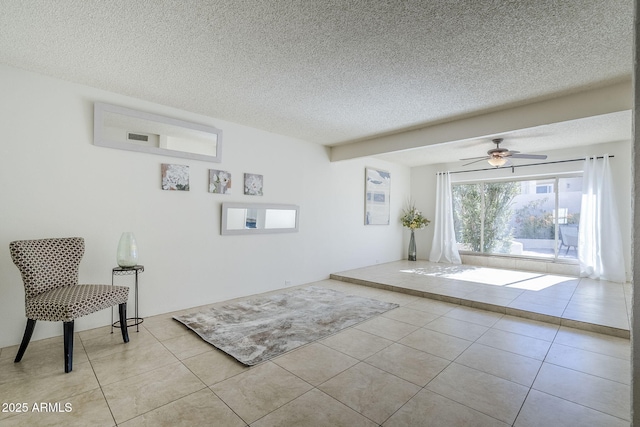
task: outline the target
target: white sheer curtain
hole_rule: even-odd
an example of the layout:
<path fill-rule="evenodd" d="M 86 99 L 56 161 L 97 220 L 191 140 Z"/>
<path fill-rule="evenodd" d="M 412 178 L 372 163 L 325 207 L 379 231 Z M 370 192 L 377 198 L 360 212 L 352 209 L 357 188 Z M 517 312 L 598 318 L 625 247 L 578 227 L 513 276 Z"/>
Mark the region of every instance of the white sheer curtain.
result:
<path fill-rule="evenodd" d="M 461 264 L 461 259 L 457 247 L 455 236 L 453 214 L 453 207 L 451 189 L 451 182 L 449 172 L 437 173 L 436 206 L 436 210 L 434 224 L 434 234 L 431 252 L 429 258 L 430 262 L 443 262 L 455 264 Z"/>
<path fill-rule="evenodd" d="M 602 159 L 586 158 L 584 166 L 582 197 L 578 240 L 578 256 L 580 264 L 580 276 L 617 282 L 625 282 L 626 276 L 621 233 L 617 208 L 609 163 L 609 157 L 607 153 Z"/>

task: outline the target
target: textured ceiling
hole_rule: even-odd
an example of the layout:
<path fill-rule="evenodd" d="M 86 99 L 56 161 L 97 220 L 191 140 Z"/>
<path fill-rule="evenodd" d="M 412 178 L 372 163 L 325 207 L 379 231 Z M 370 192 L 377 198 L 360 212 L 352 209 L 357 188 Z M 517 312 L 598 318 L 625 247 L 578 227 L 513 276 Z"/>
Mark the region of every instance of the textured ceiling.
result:
<path fill-rule="evenodd" d="M 631 77 L 633 0 L 439 0 L 361 0 L 339 1 L 324 0 L 256 1 L 224 0 L 209 1 L 131 0 L 90 1 L 84 0 L 0 0 L 0 63 L 214 117 L 326 145 L 334 145 L 510 105 L 515 105 L 623 80 Z"/>

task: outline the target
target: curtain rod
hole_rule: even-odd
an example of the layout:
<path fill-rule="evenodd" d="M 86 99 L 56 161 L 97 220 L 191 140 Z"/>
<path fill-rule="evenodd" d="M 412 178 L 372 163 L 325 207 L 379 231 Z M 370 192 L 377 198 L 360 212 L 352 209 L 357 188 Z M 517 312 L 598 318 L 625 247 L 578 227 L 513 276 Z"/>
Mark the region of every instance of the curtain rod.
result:
<path fill-rule="evenodd" d="M 508 167 L 512 169 L 512 173 L 514 173 L 514 169 L 518 167 L 522 167 L 544 165 L 562 163 L 571 162 L 582 161 L 586 160 L 583 158 L 581 159 L 575 159 L 555 161 L 546 162 L 530 164 L 518 165 L 512 165 Z M 506 169 L 500 167 L 496 168 L 497 167 L 487 168 L 471 170 L 465 170 L 448 172 L 451 174 L 472 172 L 493 170 L 502 169 Z M 599 156 L 595 159 L 603 159 L 605 156 Z M 609 155 L 608 158 L 613 158 L 615 155 Z"/>

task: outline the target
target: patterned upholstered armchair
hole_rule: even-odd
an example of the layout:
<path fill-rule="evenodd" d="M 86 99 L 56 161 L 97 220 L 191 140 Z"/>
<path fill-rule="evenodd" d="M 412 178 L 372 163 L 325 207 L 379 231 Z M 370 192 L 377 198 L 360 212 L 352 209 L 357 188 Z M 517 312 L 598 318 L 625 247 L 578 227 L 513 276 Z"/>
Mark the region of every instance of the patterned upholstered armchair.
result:
<path fill-rule="evenodd" d="M 78 272 L 80 261 L 84 253 L 84 239 L 76 236 L 71 238 L 61 238 L 15 241 L 10 243 L 10 251 L 13 262 L 20 270 L 25 289 L 25 306 L 27 323 L 22 342 L 14 362 L 20 362 L 30 341 L 37 320 L 63 321 L 65 372 L 69 373 L 72 369 L 74 319 L 118 304 L 122 336 L 125 343 L 129 341 L 126 318 L 126 306 L 129 288 L 125 286 L 99 285 L 78 285 Z"/>

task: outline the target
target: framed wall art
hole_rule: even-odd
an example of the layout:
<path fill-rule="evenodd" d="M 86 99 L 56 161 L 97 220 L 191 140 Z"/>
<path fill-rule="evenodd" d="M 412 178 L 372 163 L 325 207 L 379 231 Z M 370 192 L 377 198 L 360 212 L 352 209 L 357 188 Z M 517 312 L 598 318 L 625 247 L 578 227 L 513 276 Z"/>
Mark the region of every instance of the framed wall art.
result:
<path fill-rule="evenodd" d="M 231 173 L 225 171 L 209 169 L 209 192 L 219 194 L 231 194 Z"/>
<path fill-rule="evenodd" d="M 246 173 L 244 175 L 244 195 L 250 195 L 263 196 L 263 175 Z"/>
<path fill-rule="evenodd" d="M 169 164 L 165 164 L 161 164 L 162 188 L 164 190 L 168 190 L 189 191 L 189 166 L 185 165 Z"/>
<path fill-rule="evenodd" d="M 389 225 L 390 217 L 390 173 L 386 171 L 372 168 L 365 168 L 365 225 Z"/>

